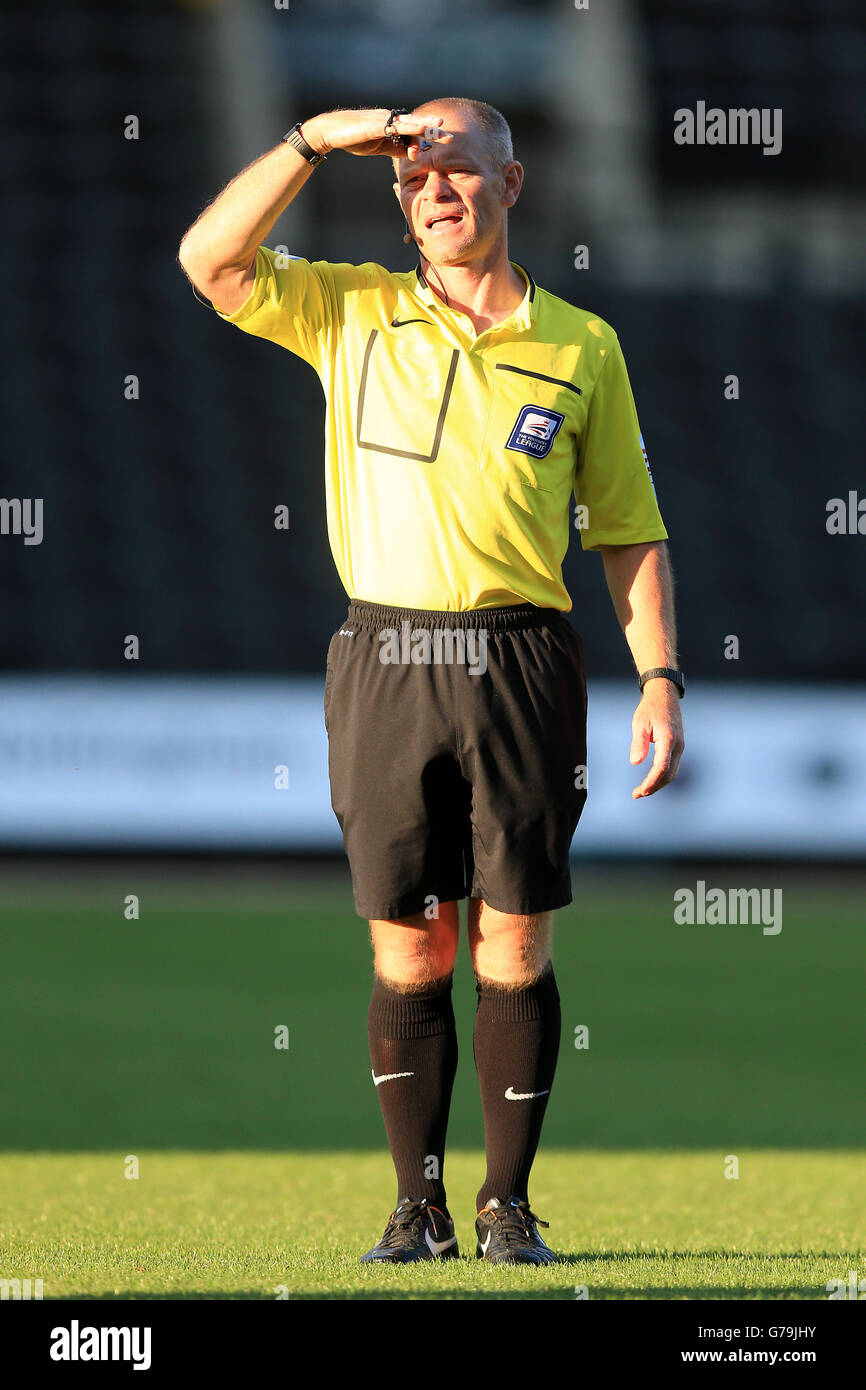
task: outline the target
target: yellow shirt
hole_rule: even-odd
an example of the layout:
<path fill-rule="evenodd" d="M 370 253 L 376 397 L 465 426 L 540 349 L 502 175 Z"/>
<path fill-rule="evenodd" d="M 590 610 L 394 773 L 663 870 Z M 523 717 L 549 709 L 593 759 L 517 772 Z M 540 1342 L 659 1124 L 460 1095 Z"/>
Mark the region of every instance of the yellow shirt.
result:
<path fill-rule="evenodd" d="M 528 286 L 522 302 L 508 318 L 477 335 L 470 320 L 434 295 L 420 269 L 396 274 L 375 263 L 355 265 L 294 258 L 259 247 L 251 293 L 239 310 L 219 316 L 249 333 L 272 340 L 314 366 L 326 398 L 326 493 L 329 539 L 339 575 L 350 597 L 407 608 L 450 611 L 527 603 L 568 611 L 572 605 L 560 573 L 570 534 L 572 491 L 583 549 L 665 539 L 620 344 L 611 326 L 540 288 L 520 265 Z"/>

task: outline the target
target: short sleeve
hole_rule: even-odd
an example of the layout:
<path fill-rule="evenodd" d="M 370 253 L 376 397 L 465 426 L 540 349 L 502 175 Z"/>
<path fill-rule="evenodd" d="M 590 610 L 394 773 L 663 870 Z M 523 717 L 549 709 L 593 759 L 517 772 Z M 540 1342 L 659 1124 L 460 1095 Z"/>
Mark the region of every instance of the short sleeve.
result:
<path fill-rule="evenodd" d="M 301 358 L 320 371 L 336 350 L 343 326 L 357 299 L 357 294 L 369 281 L 364 267 L 326 262 L 313 262 L 260 246 L 257 251 L 253 286 L 247 300 L 234 313 L 224 313 L 214 304 L 218 316 L 247 333 L 273 341 Z"/>
<path fill-rule="evenodd" d="M 618 339 L 614 335 L 591 395 L 586 423 L 578 454 L 574 490 L 577 503 L 586 509 L 579 530 L 583 550 L 592 550 L 604 545 L 627 545 L 667 539 L 667 533 L 659 509 L 624 359 Z"/>

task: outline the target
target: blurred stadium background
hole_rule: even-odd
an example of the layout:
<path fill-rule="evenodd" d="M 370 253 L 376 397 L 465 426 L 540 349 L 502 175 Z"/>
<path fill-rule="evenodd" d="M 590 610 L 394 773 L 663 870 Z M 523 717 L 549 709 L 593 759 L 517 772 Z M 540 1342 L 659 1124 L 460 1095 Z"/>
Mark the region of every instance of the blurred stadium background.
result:
<path fill-rule="evenodd" d="M 175 258 L 182 233 L 219 189 L 298 119 L 335 106 L 412 104 L 435 95 L 480 95 L 509 117 L 527 182 L 511 221 L 511 253 L 547 288 L 611 321 L 623 342 L 677 575 L 688 750 L 679 782 L 648 805 L 632 805 L 627 750 L 635 684 L 596 556 L 582 555 L 575 531 L 566 570 L 590 671 L 590 797 L 575 844 L 576 903 L 559 951 L 569 1027 L 586 1021 L 589 999 L 605 1002 L 607 1046 L 588 1080 L 565 1079 L 549 1135 L 559 1145 L 862 1145 L 862 868 L 866 837 L 866 537 L 827 534 L 827 500 L 865 487 L 866 12 L 857 0 L 593 0 L 585 12 L 564 1 L 355 0 L 69 3 L 54 9 L 7 0 L 2 12 L 4 197 L 0 358 L 4 498 L 44 498 L 42 544 L 0 535 L 0 839 L 7 940 L 6 1021 L 18 1064 L 7 1071 L 3 1148 L 382 1146 L 374 1098 L 363 1092 L 367 957 L 328 800 L 321 702 L 325 651 L 345 607 L 326 544 L 321 393 L 309 367 L 274 346 L 240 334 L 196 302 Z M 384 164 L 336 156 L 309 183 L 267 241 L 309 257 L 412 267 Z M 780 938 L 744 926 L 684 940 L 672 923 L 671 884 L 727 876 L 746 886 L 791 885 Z M 783 109 L 783 151 L 675 145 L 673 112 L 696 104 Z M 261 1020 L 290 1023 L 321 1064 L 292 1073 L 300 1108 L 283 1109 L 286 1081 L 262 1073 Z M 465 1038 L 454 1142 L 476 1147 L 481 1135 Z M 124 895 L 143 891 L 141 927 L 122 919 Z M 264 887 L 250 887 L 250 861 L 271 856 Z M 138 855 L 190 856 L 168 871 Z M 287 532 L 272 524 L 279 503 L 291 509 Z M 288 789 L 274 789 L 275 765 L 289 767 Z M 739 400 L 724 398 L 728 375 L 739 377 Z M 137 662 L 123 655 L 130 634 L 141 642 Z M 577 246 L 589 247 L 589 269 L 575 269 Z M 464 1035 L 471 986 L 462 967 Z"/>
<path fill-rule="evenodd" d="M 2 340 L 3 496 L 44 499 L 43 543 L 1 536 L 4 602 L 0 611 L 0 836 L 7 849 L 339 851 L 326 785 L 320 695 L 326 646 L 344 608 L 328 550 L 323 505 L 321 393 L 309 367 L 272 345 L 244 337 L 196 302 L 174 258 L 183 231 L 218 190 L 300 116 L 336 106 L 405 103 L 448 93 L 480 94 L 506 112 L 528 177 L 511 222 L 512 254 L 549 289 L 613 322 L 624 346 L 677 572 L 682 660 L 689 677 L 689 750 L 678 787 L 653 804 L 631 808 L 623 752 L 633 694 L 630 659 L 610 609 L 598 556 L 582 555 L 575 531 L 566 570 L 592 682 L 591 794 L 576 853 L 862 855 L 866 758 L 863 538 L 827 534 L 827 501 L 862 486 L 866 196 L 866 16 L 855 0 L 792 7 L 777 0 L 620 0 L 580 12 L 572 4 L 428 0 L 296 0 L 285 10 L 265 0 L 74 3 L 38 11 L 12 2 L 3 8 L 5 207 Z M 412 266 L 384 163 L 338 156 L 304 190 L 269 239 L 307 257 Z M 690 148 L 673 143 L 673 112 L 702 100 L 722 107 L 783 108 L 783 152 L 765 157 L 757 147 Z M 273 790 L 274 765 L 289 766 L 289 790 Z M 289 531 L 273 528 L 276 505 L 290 508 Z M 139 637 L 140 659 L 124 659 L 126 635 Z M 739 400 L 724 398 L 728 375 L 739 377 Z M 578 245 L 589 247 L 589 269 L 574 269 Z M 125 139 L 128 115 L 139 118 L 138 139 Z M 738 659 L 725 657 L 727 637 L 739 639 Z"/>

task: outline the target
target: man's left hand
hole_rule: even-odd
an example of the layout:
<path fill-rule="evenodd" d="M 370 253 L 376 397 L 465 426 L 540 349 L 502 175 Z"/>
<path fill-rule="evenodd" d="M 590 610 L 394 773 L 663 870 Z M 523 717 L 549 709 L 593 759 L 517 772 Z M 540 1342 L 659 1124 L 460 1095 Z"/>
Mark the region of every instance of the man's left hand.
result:
<path fill-rule="evenodd" d="M 673 683 L 667 679 L 655 678 L 646 683 L 643 695 L 633 718 L 633 736 L 629 761 L 635 766 L 645 760 L 651 743 L 656 747 L 653 763 L 643 782 L 632 790 L 633 799 L 651 795 L 675 778 L 684 746 L 684 739 L 679 694 Z"/>

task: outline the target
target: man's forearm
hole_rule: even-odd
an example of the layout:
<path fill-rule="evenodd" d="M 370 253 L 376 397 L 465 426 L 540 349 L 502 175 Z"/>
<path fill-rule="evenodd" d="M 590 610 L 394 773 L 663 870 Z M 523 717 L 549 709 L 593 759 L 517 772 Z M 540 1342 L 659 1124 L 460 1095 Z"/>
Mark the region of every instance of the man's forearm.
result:
<path fill-rule="evenodd" d="M 216 285 L 222 276 L 246 269 L 252 264 L 257 248 L 313 172 L 313 168 L 307 159 L 286 142 L 282 143 L 259 158 L 240 173 L 199 217 L 186 233 L 180 247 L 179 260 L 190 278 L 204 292 Z"/>
<path fill-rule="evenodd" d="M 253 286 L 256 250 L 309 177 L 314 166 L 290 144 L 283 142 L 243 170 L 199 217 L 183 237 L 178 258 L 190 281 L 222 309 L 231 313 L 240 308 Z M 454 135 L 441 129 L 443 117 L 395 115 L 383 108 L 326 111 L 303 122 L 301 133 L 309 146 L 324 157 L 337 148 L 356 155 L 393 155 L 397 148 L 413 158 L 425 131 L 448 143 Z"/>
<path fill-rule="evenodd" d="M 639 673 L 654 667 L 677 666 L 676 630 L 672 572 L 665 542 L 659 541 L 639 545 L 602 547 L 602 551 L 607 583 L 616 613 Z"/>

